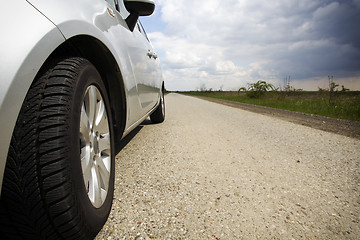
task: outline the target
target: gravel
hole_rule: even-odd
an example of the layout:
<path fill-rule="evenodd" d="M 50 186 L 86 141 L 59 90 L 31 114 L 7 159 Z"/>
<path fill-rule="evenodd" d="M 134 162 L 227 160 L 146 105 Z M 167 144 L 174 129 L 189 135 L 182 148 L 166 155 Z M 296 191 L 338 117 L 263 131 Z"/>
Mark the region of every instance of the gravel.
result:
<path fill-rule="evenodd" d="M 125 139 L 122 151 L 117 155 L 116 170 L 115 194 L 112 211 L 106 224 L 95 239 L 360 239 L 360 140 L 304 126 L 280 119 L 176 94 L 167 94 L 166 99 L 167 120 L 162 124 L 153 125 L 147 120 Z"/>
<path fill-rule="evenodd" d="M 249 111 L 265 115 L 274 117 L 313 128 L 342 135 L 358 139 L 360 139 L 360 122 L 356 121 L 352 121 L 321 116 L 305 113 L 291 111 L 261 106 L 254 105 L 238 102 L 226 100 L 199 96 L 197 97 L 205 100 Z"/>

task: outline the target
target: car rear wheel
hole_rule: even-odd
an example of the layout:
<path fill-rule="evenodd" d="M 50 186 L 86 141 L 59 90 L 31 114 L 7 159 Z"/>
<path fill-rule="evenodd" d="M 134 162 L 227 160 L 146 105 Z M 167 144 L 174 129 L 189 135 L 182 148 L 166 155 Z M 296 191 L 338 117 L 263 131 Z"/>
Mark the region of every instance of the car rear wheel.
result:
<path fill-rule="evenodd" d="M 32 84 L 26 97 L 19 115 L 13 135 L 7 160 L 0 203 L 1 225 L 1 232 L 10 239 L 89 239 L 94 238 L 105 222 L 111 209 L 114 187 L 114 152 L 110 105 L 104 85 L 100 76 L 95 67 L 88 61 L 82 58 L 69 58 L 58 62 Z"/>
<path fill-rule="evenodd" d="M 160 96 L 159 104 L 157 108 L 150 116 L 151 121 L 154 123 L 160 123 L 164 122 L 165 118 L 165 104 L 164 93 L 164 89 L 162 89 Z"/>

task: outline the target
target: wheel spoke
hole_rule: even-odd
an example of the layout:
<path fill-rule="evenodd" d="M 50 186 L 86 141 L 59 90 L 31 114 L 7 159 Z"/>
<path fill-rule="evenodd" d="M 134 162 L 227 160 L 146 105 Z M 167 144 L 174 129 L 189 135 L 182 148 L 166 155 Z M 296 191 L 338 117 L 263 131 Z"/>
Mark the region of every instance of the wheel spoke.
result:
<path fill-rule="evenodd" d="M 101 189 L 101 196 L 102 202 L 105 201 L 106 197 L 108 192 L 103 189 Z"/>
<path fill-rule="evenodd" d="M 101 136 L 102 135 L 110 133 L 109 132 L 109 128 L 107 114 L 102 100 L 98 105 L 98 112 L 97 117 L 95 122 L 94 131 L 99 132 Z"/>
<path fill-rule="evenodd" d="M 89 121 L 90 127 L 91 129 L 94 125 L 96 111 L 97 99 L 97 92 L 96 94 L 97 89 L 93 86 L 92 86 L 88 88 L 87 96 L 85 98 L 85 104 L 87 112 L 87 114 Z"/>
<path fill-rule="evenodd" d="M 92 183 L 89 188 L 89 196 L 94 206 L 101 206 L 102 202 L 101 197 L 101 186 L 99 181 L 100 179 L 99 173 L 98 169 L 96 165 L 93 166 L 91 170 L 91 181 Z"/>
<path fill-rule="evenodd" d="M 107 132 L 108 130 L 107 114 L 106 111 L 104 101 L 99 101 L 96 105 L 96 111 L 95 126 L 93 127 L 96 127 L 97 131 L 102 132 Z"/>
<path fill-rule="evenodd" d="M 88 187 L 91 176 L 91 170 L 93 166 L 93 162 L 91 158 L 90 160 L 90 155 L 89 151 L 86 151 L 86 153 L 81 155 L 81 163 L 83 175 L 85 186 L 88 191 Z"/>
<path fill-rule="evenodd" d="M 108 189 L 110 176 L 110 170 L 109 165 L 110 161 L 110 157 L 104 157 L 106 158 L 98 157 L 97 159 L 97 163 L 99 174 L 100 179 L 101 177 L 101 181 L 98 181 L 103 183 L 103 187 L 105 191 Z"/>
<path fill-rule="evenodd" d="M 85 141 L 88 143 L 90 139 L 89 138 L 90 128 L 90 124 L 88 116 L 86 113 L 85 108 L 85 104 L 82 105 L 80 120 L 80 132 Z"/>
<path fill-rule="evenodd" d="M 94 178 L 93 170 L 95 169 L 91 168 L 91 177 L 89 179 L 89 185 L 88 194 L 89 198 L 94 205 L 95 197 L 95 193 L 96 191 L 94 185 L 95 185 L 94 181 L 97 181 Z"/>

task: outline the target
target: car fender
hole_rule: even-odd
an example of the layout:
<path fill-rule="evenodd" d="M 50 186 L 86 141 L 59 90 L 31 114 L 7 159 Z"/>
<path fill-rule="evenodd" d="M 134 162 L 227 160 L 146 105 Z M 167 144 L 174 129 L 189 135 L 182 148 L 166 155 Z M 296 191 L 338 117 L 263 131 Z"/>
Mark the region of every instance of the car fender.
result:
<path fill-rule="evenodd" d="M 89 35 L 99 40 L 111 52 L 119 67 L 125 89 L 127 116 L 126 129 L 134 123 L 134 113 L 141 111 L 141 106 L 137 89 L 133 64 L 130 58 L 129 50 L 125 47 L 131 45 L 125 42 L 134 40 L 134 33 L 130 31 L 125 19 L 129 14 L 124 5 L 123 1 L 118 1 L 119 12 L 104 0 L 95 0 L 90 5 L 88 0 L 79 0 L 75 1 L 69 0 L 56 0 L 56 8 L 54 8 L 54 1 L 29 0 L 36 8 L 50 19 L 60 30 L 67 40 L 78 35 Z M 119 36 L 121 36 L 121 41 L 125 44 L 115 44 L 119 42 Z M 124 27 L 118 28 L 119 24 Z M 78 9 L 85 10 L 79 12 Z M 70 22 L 68 19 L 72 19 Z"/>
<path fill-rule="evenodd" d="M 47 19 L 44 16 L 25 1 L 10 1 L 6 5 L 11 7 L 8 9 L 0 8 L 0 21 L 9 23 L 2 25 L 6 28 L 1 31 L 11 34 L 1 36 L 0 53 L 0 72 L 1 76 L 0 87 L 0 125 L 2 128 L 2 135 L 0 147 L 0 192 L 2 184 L 3 176 L 8 150 L 16 120 L 26 94 L 30 86 L 38 71 L 50 54 L 58 46 L 66 40 L 56 26 Z"/>

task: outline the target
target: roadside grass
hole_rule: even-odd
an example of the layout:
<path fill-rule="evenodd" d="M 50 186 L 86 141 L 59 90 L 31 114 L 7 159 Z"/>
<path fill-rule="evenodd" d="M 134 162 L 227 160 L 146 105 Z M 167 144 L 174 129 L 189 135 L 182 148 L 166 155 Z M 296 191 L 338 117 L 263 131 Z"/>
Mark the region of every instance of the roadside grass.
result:
<path fill-rule="evenodd" d="M 245 92 L 212 91 L 205 91 L 203 92 L 181 92 L 179 93 L 196 96 L 201 96 L 221 99 L 245 103 L 257 105 L 288 110 L 292 111 L 301 112 L 347 120 L 360 121 L 360 92 L 334 92 L 331 96 L 329 92 L 280 92 L 276 91 L 272 92 L 267 92 L 262 96 L 258 98 L 249 98 Z"/>

